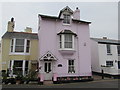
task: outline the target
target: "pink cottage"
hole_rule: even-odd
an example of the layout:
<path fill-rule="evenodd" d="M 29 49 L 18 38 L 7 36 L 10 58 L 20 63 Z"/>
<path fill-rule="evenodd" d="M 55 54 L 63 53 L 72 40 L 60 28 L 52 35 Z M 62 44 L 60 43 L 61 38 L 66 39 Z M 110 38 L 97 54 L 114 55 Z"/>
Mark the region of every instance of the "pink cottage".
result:
<path fill-rule="evenodd" d="M 77 7 L 75 11 L 72 10 L 67 6 L 61 10 L 58 17 L 52 16 L 41 15 L 41 14 L 38 15 L 39 21 L 38 25 L 39 25 L 38 29 L 39 45 L 39 78 L 41 83 L 42 83 L 47 80 L 53 81 L 54 83 L 63 82 L 78 81 L 85 80 L 89 80 L 92 78 L 91 69 L 91 61 L 90 46 L 89 27 L 90 22 L 80 20 L 80 11 Z"/>

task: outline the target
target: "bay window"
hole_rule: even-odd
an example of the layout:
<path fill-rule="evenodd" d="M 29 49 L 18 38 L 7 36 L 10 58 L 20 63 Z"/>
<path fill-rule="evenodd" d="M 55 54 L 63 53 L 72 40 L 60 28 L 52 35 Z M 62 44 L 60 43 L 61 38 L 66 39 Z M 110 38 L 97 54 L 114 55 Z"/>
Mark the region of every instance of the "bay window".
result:
<path fill-rule="evenodd" d="M 60 45 L 60 49 L 74 49 L 74 35 L 70 34 L 64 34 L 60 35 L 59 39 L 60 37 L 60 43 L 59 41 Z"/>
<path fill-rule="evenodd" d="M 29 53 L 30 51 L 30 40 L 25 39 L 21 39 L 13 38 L 11 41 L 11 47 L 10 52 L 13 53 Z"/>

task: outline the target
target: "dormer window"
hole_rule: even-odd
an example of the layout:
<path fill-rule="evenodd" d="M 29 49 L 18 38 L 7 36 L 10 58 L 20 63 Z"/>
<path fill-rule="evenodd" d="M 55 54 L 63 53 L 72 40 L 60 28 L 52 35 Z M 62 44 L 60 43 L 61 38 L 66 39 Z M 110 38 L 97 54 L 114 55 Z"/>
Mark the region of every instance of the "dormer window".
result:
<path fill-rule="evenodd" d="M 63 19 L 64 17 L 63 23 L 66 24 L 70 24 L 70 15 L 68 14 L 63 14 Z"/>

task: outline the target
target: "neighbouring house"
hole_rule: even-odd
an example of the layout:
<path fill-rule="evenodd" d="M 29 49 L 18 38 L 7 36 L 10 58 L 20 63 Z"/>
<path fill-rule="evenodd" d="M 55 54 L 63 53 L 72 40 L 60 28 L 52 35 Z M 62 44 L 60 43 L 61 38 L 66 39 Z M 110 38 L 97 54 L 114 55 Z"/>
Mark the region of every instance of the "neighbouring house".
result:
<path fill-rule="evenodd" d="M 1 40 L 0 43 L 0 73 L 2 69 L 2 65 L 1 62 L 2 64 L 1 55 Z"/>
<path fill-rule="evenodd" d="M 91 22 L 84 21 L 80 20 L 80 11 L 77 7 L 75 11 L 72 10 L 67 6 L 61 10 L 58 17 L 56 16 L 51 16 L 43 15 L 39 14 L 38 16 L 39 20 L 38 25 L 39 25 L 38 29 L 39 45 L 39 56 L 38 54 L 39 62 L 39 74 L 40 82 L 43 83 L 47 80 L 53 81 L 54 83 L 58 82 L 67 81 L 81 80 L 86 79 L 88 80 L 92 78 L 91 69 L 91 55 L 90 42 L 89 25 Z"/>
<path fill-rule="evenodd" d="M 17 74 L 22 74 L 20 75 L 26 76 L 27 75 L 29 71 L 34 71 L 37 69 L 38 49 L 38 34 L 36 33 L 32 33 L 32 28 L 28 27 L 27 26 L 24 32 L 18 32 L 14 31 L 14 25 L 15 27 L 14 23 L 15 24 L 14 18 L 11 18 L 11 21 L 8 22 L 8 26 L 7 31 L 2 37 L 1 45 L 2 49 L 1 54 L 2 52 L 2 71 L 7 71 L 10 77 L 11 76 L 15 76 Z"/>
<path fill-rule="evenodd" d="M 92 64 L 92 71 L 95 73 L 101 74 L 101 73 L 105 75 L 112 76 L 118 76 L 120 75 L 119 71 L 120 73 L 120 59 L 117 57 L 120 57 L 120 42 L 117 40 L 107 39 L 107 37 L 102 37 L 104 38 L 91 38 L 91 56 L 92 60 L 91 58 Z"/>

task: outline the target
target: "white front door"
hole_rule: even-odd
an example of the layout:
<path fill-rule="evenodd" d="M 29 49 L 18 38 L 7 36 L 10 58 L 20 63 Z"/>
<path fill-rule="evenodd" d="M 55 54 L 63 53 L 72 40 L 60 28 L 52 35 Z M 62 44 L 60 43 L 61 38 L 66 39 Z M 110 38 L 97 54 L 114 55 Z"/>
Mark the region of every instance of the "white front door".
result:
<path fill-rule="evenodd" d="M 53 70 L 52 66 L 52 62 L 50 61 L 45 61 L 44 64 L 44 72 L 45 72 L 44 76 L 44 80 L 52 80 L 53 73 L 52 72 L 52 68 Z"/>

